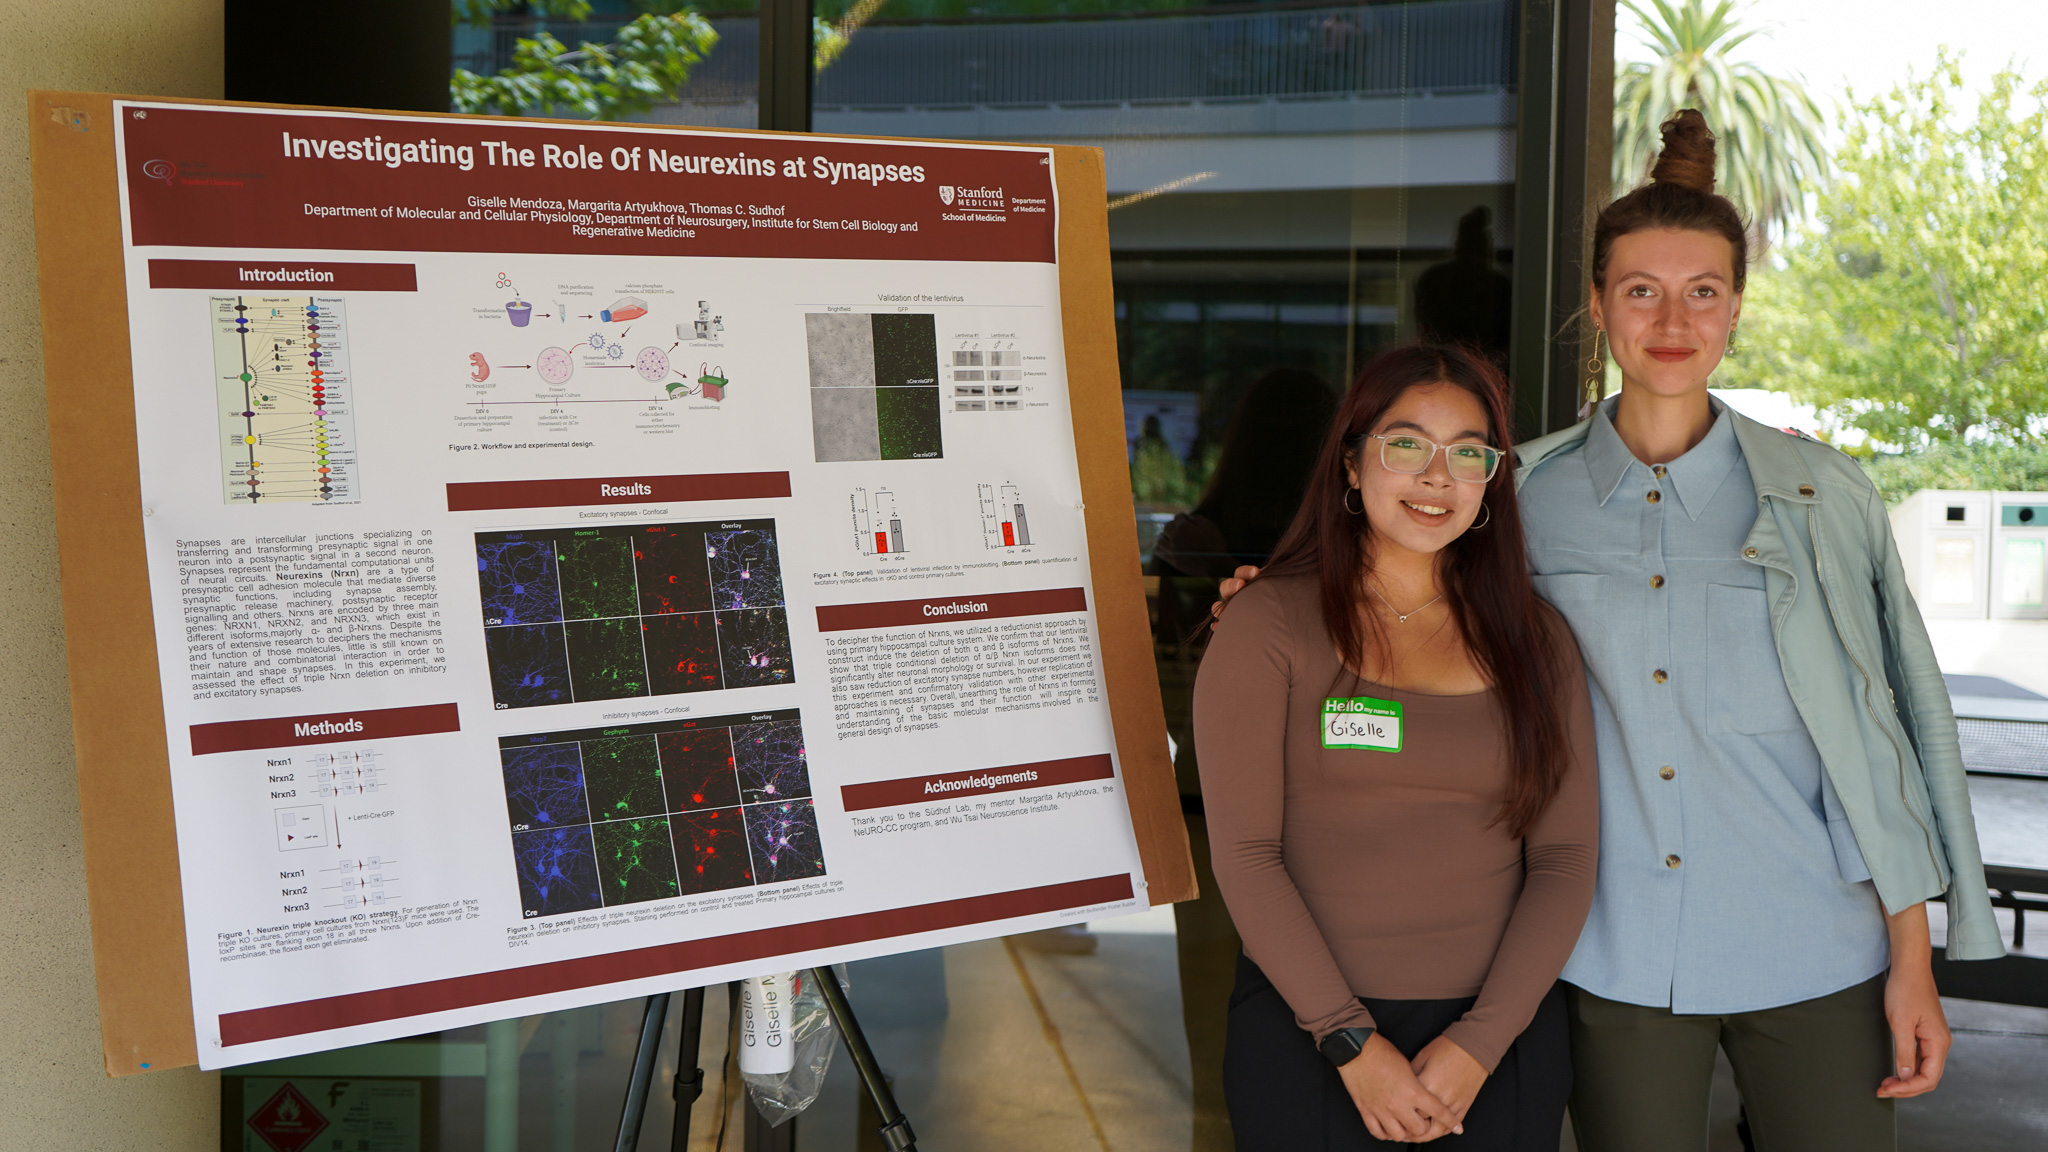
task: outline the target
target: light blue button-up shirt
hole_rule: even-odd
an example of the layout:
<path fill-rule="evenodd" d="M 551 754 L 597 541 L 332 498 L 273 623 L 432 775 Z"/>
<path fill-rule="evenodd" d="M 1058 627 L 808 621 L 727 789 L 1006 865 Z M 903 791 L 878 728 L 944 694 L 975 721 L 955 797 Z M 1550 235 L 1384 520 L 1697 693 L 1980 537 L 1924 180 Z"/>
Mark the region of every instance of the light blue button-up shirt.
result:
<path fill-rule="evenodd" d="M 1601 852 L 1595 901 L 1563 979 L 1609 999 L 1692 1014 L 1750 1011 L 1816 998 L 1868 980 L 1888 966 L 1888 939 L 1882 909 L 1815 746 L 1786 687 L 1768 615 L 1764 572 L 1741 554 L 1760 507 L 1741 448 L 1715 400 L 1716 422 L 1705 439 L 1679 458 L 1655 469 L 1635 459 L 1611 424 L 1612 402 L 1600 407 L 1582 446 L 1548 459 L 1531 474 L 1519 495 L 1538 591 L 1567 617 L 1581 645 L 1592 690 L 1601 782 Z"/>

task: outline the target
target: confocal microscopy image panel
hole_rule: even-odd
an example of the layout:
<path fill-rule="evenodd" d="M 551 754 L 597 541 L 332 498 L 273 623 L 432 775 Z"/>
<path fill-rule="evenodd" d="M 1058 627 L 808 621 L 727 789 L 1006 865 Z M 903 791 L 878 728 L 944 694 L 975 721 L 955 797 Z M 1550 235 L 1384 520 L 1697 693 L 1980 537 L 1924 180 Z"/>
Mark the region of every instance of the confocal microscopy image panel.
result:
<path fill-rule="evenodd" d="M 930 459 L 943 457 L 940 427 L 940 392 L 936 387 L 899 387 L 878 389 L 875 393 L 878 417 L 880 458 L 885 460 Z"/>
<path fill-rule="evenodd" d="M 696 894 L 747 886 L 755 882 L 750 864 L 745 823 L 739 807 L 677 814 L 672 817 L 676 855 L 681 870 L 680 889 L 683 894 Z"/>
<path fill-rule="evenodd" d="M 582 824 L 590 821 L 585 795 L 582 763 L 576 743 L 565 743 L 501 750 L 501 760 L 509 817 L 514 831 Z"/>
<path fill-rule="evenodd" d="M 676 868 L 667 817 L 609 821 L 592 826 L 604 901 L 609 906 L 671 897 L 678 894 Z"/>
<path fill-rule="evenodd" d="M 872 318 L 875 385 L 881 388 L 908 386 L 936 387 L 938 383 L 937 353 L 934 316 L 930 314 L 874 314 Z"/>
<path fill-rule="evenodd" d="M 528 916 L 548 916 L 601 908 L 600 883 L 590 827 L 584 826 L 532 830 L 512 834 L 513 852 L 524 914 Z"/>
<path fill-rule="evenodd" d="M 822 876 L 826 873 L 814 810 L 809 799 L 776 803 L 750 805 L 744 809 L 753 865 L 757 881 L 764 884 Z"/>
<path fill-rule="evenodd" d="M 647 735 L 581 741 L 582 759 L 591 818 L 596 821 L 618 820 L 625 817 L 660 815 L 666 808 L 655 736 Z"/>
<path fill-rule="evenodd" d="M 568 620 L 613 618 L 636 615 L 639 611 L 636 591 L 632 540 L 623 536 L 600 536 L 594 533 L 577 533 L 564 536 L 556 542 L 564 618 Z"/>
<path fill-rule="evenodd" d="M 670 811 L 681 812 L 734 806 L 740 803 L 740 793 L 736 777 L 730 728 L 719 728 L 664 733 L 659 738 L 659 752 L 663 779 Z"/>
<path fill-rule="evenodd" d="M 552 544 L 544 540 L 493 541 L 480 536 L 476 548 L 484 624 L 532 624 L 561 620 L 561 610 Z"/>
<path fill-rule="evenodd" d="M 565 703 L 572 699 L 562 624 L 535 625 L 485 628 L 486 646 L 495 703 L 504 709 Z"/>
<path fill-rule="evenodd" d="M 647 527 L 633 537 L 638 575 L 640 613 L 650 615 L 704 611 L 713 608 L 702 525 L 663 525 Z"/>
<path fill-rule="evenodd" d="M 647 695 L 647 680 L 641 643 L 641 626 L 638 616 L 623 619 L 573 621 L 563 626 L 566 632 L 571 683 L 575 699 L 579 701 L 628 698 Z"/>
<path fill-rule="evenodd" d="M 791 645 L 784 608 L 771 608 L 716 613 L 724 680 L 728 688 L 790 683 L 794 681 Z"/>
<path fill-rule="evenodd" d="M 813 387 L 811 395 L 815 460 L 819 462 L 865 461 L 882 459 L 875 388 L 833 388 Z"/>
<path fill-rule="evenodd" d="M 705 539 L 705 549 L 716 608 L 721 610 L 774 607 L 784 603 L 777 542 L 772 532 L 756 529 L 707 532 Z"/>
<path fill-rule="evenodd" d="M 811 795 L 801 721 L 790 720 L 771 723 L 734 726 L 731 732 L 735 768 L 743 798 L 749 804 L 807 797 Z"/>
<path fill-rule="evenodd" d="M 813 313 L 805 316 L 810 385 L 814 388 L 872 388 L 876 382 L 874 374 L 875 356 L 872 323 L 867 316 L 849 313 Z"/>
<path fill-rule="evenodd" d="M 641 622 L 652 695 L 664 695 L 714 690 L 723 687 L 716 624 L 712 612 L 698 612 L 689 614 L 646 617 Z"/>

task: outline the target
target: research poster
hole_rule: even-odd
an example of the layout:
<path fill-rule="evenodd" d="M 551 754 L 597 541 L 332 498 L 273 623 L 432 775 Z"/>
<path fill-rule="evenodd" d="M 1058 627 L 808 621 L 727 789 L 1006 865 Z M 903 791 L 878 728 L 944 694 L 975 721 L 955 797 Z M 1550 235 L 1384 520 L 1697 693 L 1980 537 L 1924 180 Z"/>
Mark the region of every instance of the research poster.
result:
<path fill-rule="evenodd" d="M 116 101 L 126 291 L 147 560 L 165 716 L 199 1062 L 214 1068 L 794 967 L 1101 918 L 1147 905 L 1105 697 L 1062 340 L 1052 153 L 1042 150 Z"/>

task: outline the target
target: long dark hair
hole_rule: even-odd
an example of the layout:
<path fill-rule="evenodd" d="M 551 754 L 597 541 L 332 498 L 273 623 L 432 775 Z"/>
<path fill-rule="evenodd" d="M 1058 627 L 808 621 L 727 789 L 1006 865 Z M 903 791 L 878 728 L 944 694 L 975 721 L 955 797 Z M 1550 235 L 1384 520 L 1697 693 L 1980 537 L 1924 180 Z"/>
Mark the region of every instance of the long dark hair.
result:
<path fill-rule="evenodd" d="M 1443 549 L 1442 570 L 1446 601 L 1468 648 L 1496 690 L 1510 742 L 1510 784 L 1496 821 L 1521 838 L 1555 795 L 1566 768 L 1565 730 L 1557 708 L 1562 689 L 1559 651 L 1528 574 L 1524 539 L 1508 459 L 1486 487 L 1486 526 L 1465 532 Z M 1324 623 L 1346 667 L 1362 672 L 1368 651 L 1385 656 L 1385 638 L 1373 613 L 1361 611 L 1370 556 L 1367 518 L 1346 509 L 1346 464 L 1366 465 L 1366 435 L 1409 388 L 1446 382 L 1473 394 L 1487 414 L 1490 444 L 1505 451 L 1511 447 L 1508 384 L 1487 357 L 1462 346 L 1410 343 L 1389 348 L 1367 363 L 1343 399 L 1305 487 L 1302 505 L 1261 576 L 1316 576 Z"/>

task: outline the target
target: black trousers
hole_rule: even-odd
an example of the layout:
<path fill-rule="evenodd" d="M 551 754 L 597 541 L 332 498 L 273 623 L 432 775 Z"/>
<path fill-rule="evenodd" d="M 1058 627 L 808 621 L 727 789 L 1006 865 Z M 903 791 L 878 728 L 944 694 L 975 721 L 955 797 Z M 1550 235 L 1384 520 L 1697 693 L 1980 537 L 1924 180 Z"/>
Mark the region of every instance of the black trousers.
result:
<path fill-rule="evenodd" d="M 1240 955 L 1236 986 L 1230 1002 L 1224 1062 L 1225 1094 L 1239 1152 L 1342 1152 L 1413 1147 L 1372 1138 L 1336 1069 L 1319 1052 L 1279 993 L 1252 961 Z M 1482 1088 L 1463 1121 L 1464 1134 L 1444 1136 L 1428 1145 L 1467 1152 L 1556 1152 L 1572 1081 L 1566 1009 L 1561 986 L 1552 986 L 1531 1023 L 1510 1048 Z M 1441 1000 L 1388 1000 L 1361 998 L 1384 1037 L 1410 1059 L 1471 1008 L 1477 997 Z"/>

